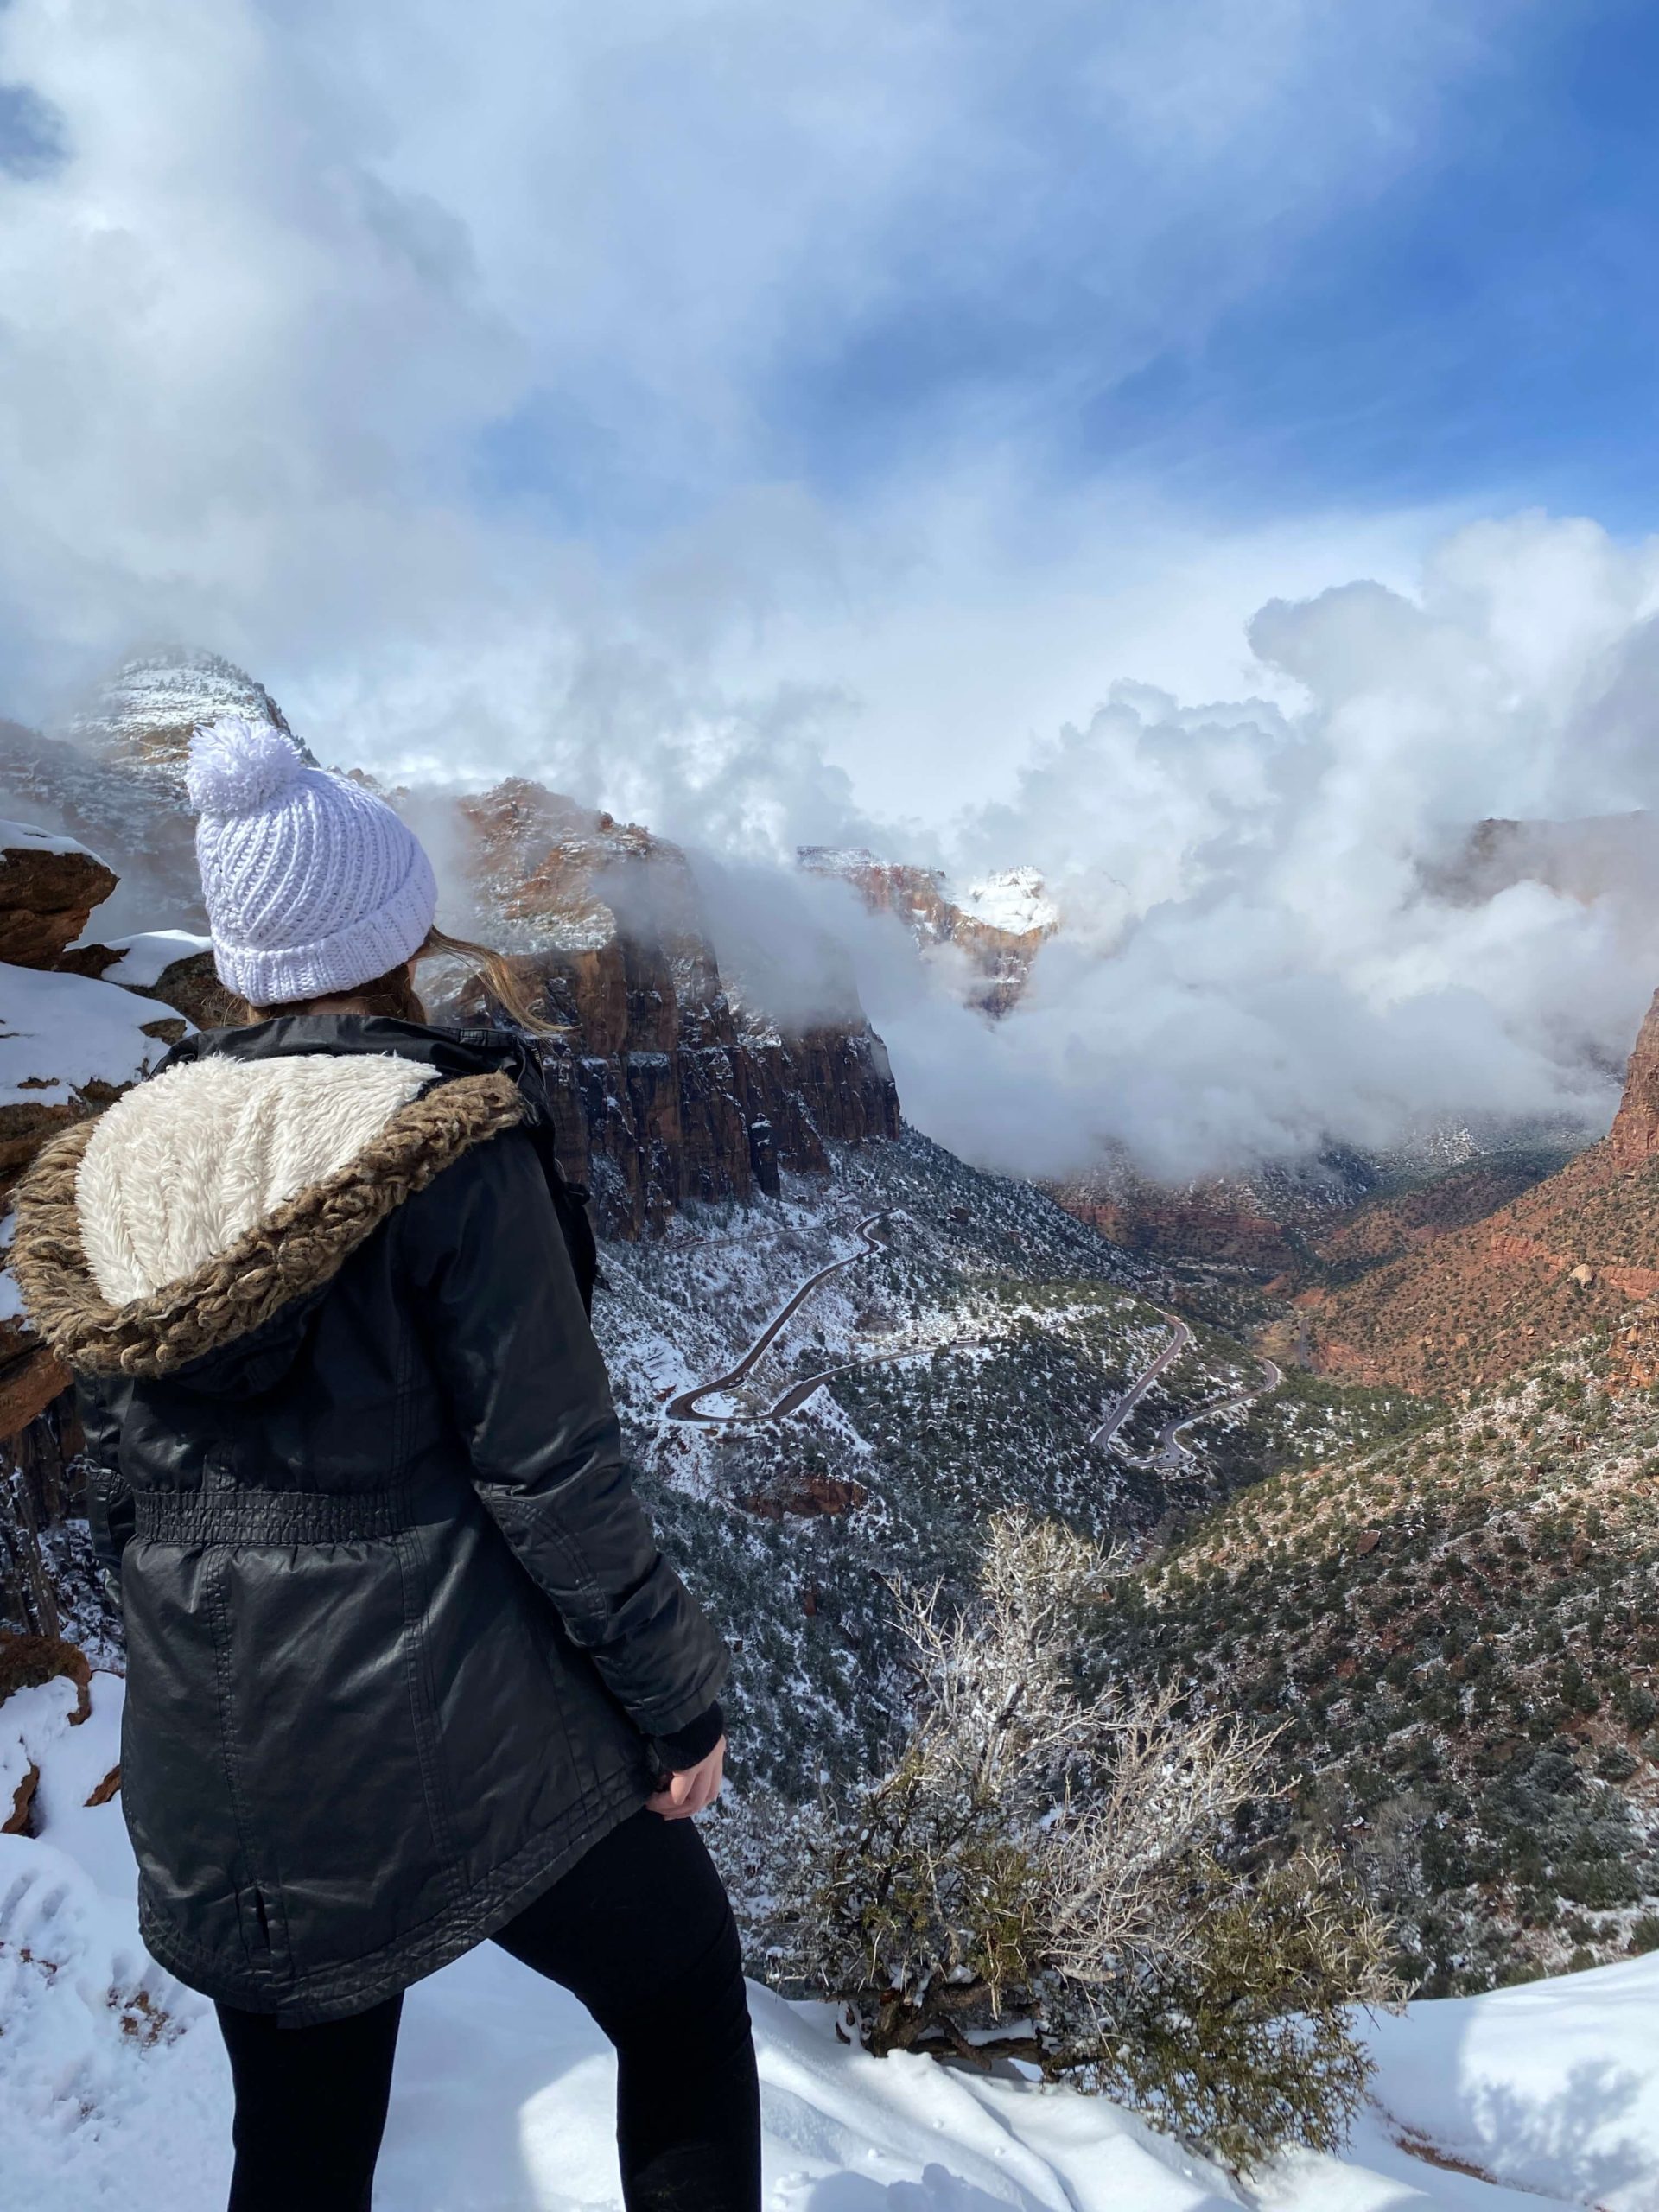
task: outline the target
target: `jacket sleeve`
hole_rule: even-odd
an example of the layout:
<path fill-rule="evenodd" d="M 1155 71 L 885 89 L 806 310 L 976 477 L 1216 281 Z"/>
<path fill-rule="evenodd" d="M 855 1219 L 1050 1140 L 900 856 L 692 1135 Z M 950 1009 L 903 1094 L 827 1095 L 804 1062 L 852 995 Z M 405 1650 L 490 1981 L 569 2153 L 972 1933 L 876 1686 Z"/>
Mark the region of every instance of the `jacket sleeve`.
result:
<path fill-rule="evenodd" d="M 714 1702 L 728 1664 L 724 1643 L 658 1551 L 652 1523 L 632 1491 L 604 1364 L 591 1332 L 538 1158 L 529 1137 L 512 1130 L 485 1141 L 403 1207 L 404 1251 L 437 1367 L 469 1453 L 475 1490 L 525 1569 L 556 1606 L 568 1630 L 643 1733 L 665 1738 L 702 1719 Z"/>
<path fill-rule="evenodd" d="M 87 1465 L 87 1510 L 94 1548 L 108 1598 L 118 1606 L 121 1557 L 134 1529 L 134 1508 L 131 1489 L 122 1472 L 119 1461 L 120 1420 L 103 1385 L 84 1374 L 75 1379 L 76 1408 L 85 1439 Z"/>

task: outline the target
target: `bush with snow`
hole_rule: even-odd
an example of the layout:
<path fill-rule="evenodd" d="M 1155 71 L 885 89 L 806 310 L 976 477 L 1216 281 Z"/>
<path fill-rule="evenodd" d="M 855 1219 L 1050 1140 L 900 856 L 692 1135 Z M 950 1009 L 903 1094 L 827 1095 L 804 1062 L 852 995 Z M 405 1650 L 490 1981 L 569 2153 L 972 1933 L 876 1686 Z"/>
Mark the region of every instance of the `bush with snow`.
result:
<path fill-rule="evenodd" d="M 937 1593 L 896 1592 L 918 1679 L 915 1726 L 890 1770 L 801 1809 L 754 1802 L 729 1830 L 740 1894 L 771 1893 L 747 1910 L 770 1979 L 787 1990 L 840 1999 L 870 2051 L 921 2050 L 981 2066 L 1014 2058 L 1134 2105 L 1161 2126 L 1246 2170 L 1288 2144 L 1335 2149 L 1363 2095 L 1369 2068 L 1354 2010 L 1395 2005 L 1386 1926 L 1317 1847 L 1249 1874 L 1235 1844 L 1252 1804 L 1272 1794 L 1272 1740 L 1213 1719 L 1184 1719 L 1168 1691 L 1079 1693 L 1073 1665 L 1086 1609 L 1109 1598 L 1109 1563 L 1098 1548 L 1054 1523 L 1011 1513 L 993 1522 L 977 1602 L 947 1618 Z"/>

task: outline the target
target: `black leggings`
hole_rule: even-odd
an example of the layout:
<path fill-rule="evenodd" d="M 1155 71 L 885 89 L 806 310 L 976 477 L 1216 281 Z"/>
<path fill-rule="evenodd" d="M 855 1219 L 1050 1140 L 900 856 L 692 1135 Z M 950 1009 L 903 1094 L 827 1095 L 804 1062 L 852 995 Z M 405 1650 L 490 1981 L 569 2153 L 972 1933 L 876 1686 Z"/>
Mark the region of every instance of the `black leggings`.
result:
<path fill-rule="evenodd" d="M 641 1811 L 610 1834 L 494 1938 L 516 1958 L 575 1993 L 618 2050 L 618 2139 L 625 2203 L 633 2212 L 756 2212 L 760 2194 L 759 2093 L 737 1936 L 723 1888 L 693 1825 Z M 337 2023 L 279 2031 L 274 2016 L 218 2007 L 235 2088 L 235 2164 L 228 2212 L 367 2212 L 385 2120 L 402 2003 L 400 1995 Z"/>

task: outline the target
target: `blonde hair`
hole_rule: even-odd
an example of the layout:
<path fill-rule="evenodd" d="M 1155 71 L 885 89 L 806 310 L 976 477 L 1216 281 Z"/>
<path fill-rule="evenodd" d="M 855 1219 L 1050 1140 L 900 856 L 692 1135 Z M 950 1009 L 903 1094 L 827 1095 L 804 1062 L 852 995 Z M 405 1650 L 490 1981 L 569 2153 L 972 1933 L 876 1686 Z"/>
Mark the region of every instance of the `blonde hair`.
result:
<path fill-rule="evenodd" d="M 415 963 L 438 958 L 461 963 L 468 971 L 468 982 L 488 1005 L 492 1003 L 526 1032 L 539 1036 L 569 1035 L 569 1025 L 552 1021 L 538 1008 L 520 973 L 505 955 L 481 944 L 451 935 L 434 925 L 412 956 Z M 327 994 L 328 998 L 351 997 L 366 1013 L 425 1024 L 429 1017 L 407 963 L 402 963 L 348 993 Z M 319 1000 L 308 999 L 255 1007 L 242 1002 L 248 1022 L 315 1011 Z"/>

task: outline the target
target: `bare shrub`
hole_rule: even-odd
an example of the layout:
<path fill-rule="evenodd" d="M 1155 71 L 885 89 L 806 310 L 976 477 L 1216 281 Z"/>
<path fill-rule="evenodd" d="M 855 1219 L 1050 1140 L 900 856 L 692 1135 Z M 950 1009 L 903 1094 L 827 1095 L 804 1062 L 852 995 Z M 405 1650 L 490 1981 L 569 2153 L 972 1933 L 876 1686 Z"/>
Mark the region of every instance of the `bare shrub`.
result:
<path fill-rule="evenodd" d="M 1252 1804 L 1274 1794 L 1273 1742 L 1232 1721 L 1183 1716 L 1171 1690 L 1135 1688 L 1080 1695 L 1073 1667 L 1085 1610 L 1109 1597 L 1109 1564 L 1097 1548 L 1055 1524 L 1011 1513 L 993 1522 L 977 1602 L 950 1618 L 934 1593 L 896 1592 L 917 1675 L 916 1720 L 892 1770 L 803 1808 L 753 1802 L 728 1831 L 728 1853 L 769 1979 L 791 1992 L 841 2000 L 869 2050 L 920 2050 L 981 2066 L 1014 2057 L 1134 2105 L 1159 2124 L 1245 2170 L 1289 2141 L 1333 2149 L 1343 2140 L 1370 2070 L 1351 2012 L 1399 2001 L 1387 1969 L 1388 1933 L 1329 1855 L 1314 1847 L 1247 1874 L 1233 1841 Z"/>

